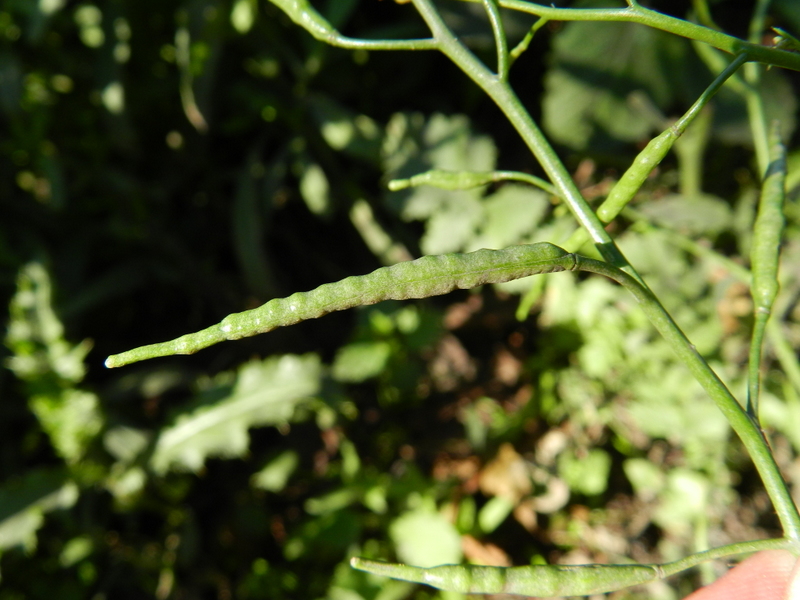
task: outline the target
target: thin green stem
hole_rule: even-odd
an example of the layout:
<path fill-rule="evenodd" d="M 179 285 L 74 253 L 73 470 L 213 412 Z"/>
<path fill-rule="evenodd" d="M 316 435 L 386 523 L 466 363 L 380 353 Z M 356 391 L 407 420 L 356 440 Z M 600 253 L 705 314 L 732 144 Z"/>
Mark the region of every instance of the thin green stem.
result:
<path fill-rule="evenodd" d="M 739 282 L 750 285 L 752 278 L 751 272 L 747 268 L 710 248 L 692 239 L 673 230 L 662 228 L 650 222 L 648 218 L 634 209 L 628 207 L 622 212 L 625 217 L 636 223 L 636 227 L 656 231 L 677 247 L 699 258 L 710 261 L 724 269 Z M 767 324 L 767 334 L 769 341 L 782 368 L 798 395 L 800 395 L 800 366 L 796 353 L 781 327 L 779 320 L 770 319 Z"/>
<path fill-rule="evenodd" d="M 646 9 L 635 3 L 624 9 L 561 9 L 518 0 L 497 0 L 500 7 L 540 16 L 548 20 L 573 21 L 613 21 L 632 22 L 652 27 L 707 44 L 731 54 L 745 53 L 749 60 L 800 71 L 800 54 L 775 47 L 769 47 L 745 41 L 702 26 Z M 335 46 L 353 49 L 378 50 L 432 50 L 437 48 L 437 43 L 430 39 L 406 40 L 370 40 L 350 38 L 339 33 L 315 10 L 307 0 L 271 0 L 295 22 L 319 40 Z M 472 2 L 482 2 L 486 0 L 462 0 Z"/>
<path fill-rule="evenodd" d="M 762 432 L 757 424 L 732 395 L 725 385 L 696 350 L 689 340 L 651 292 L 626 273 L 606 263 L 576 255 L 576 269 L 596 273 L 610 278 L 621 284 L 637 299 L 648 318 L 716 404 L 742 441 L 753 461 L 771 498 L 787 538 L 800 542 L 800 516 Z"/>
<path fill-rule="evenodd" d="M 748 358 L 748 380 L 747 403 L 747 411 L 758 423 L 759 419 L 760 373 L 761 360 L 764 336 L 770 313 L 756 310 L 754 316 L 754 323 Z"/>
<path fill-rule="evenodd" d="M 665 577 L 678 573 L 708 561 L 746 553 L 756 552 L 766 550 L 787 550 L 797 554 L 798 550 L 797 542 L 789 539 L 779 538 L 780 539 L 757 540 L 726 545 L 690 555 L 674 562 L 666 563 L 660 565 Z"/>
<path fill-rule="evenodd" d="M 536 32 L 549 21 L 541 16 L 534 24 L 523 39 L 510 53 L 510 60 L 511 64 L 524 52 L 526 51 Z"/>
<path fill-rule="evenodd" d="M 506 81 L 491 73 L 447 28 L 429 0 L 411 0 L 433 33 L 434 40 L 377 41 L 355 40 L 340 35 L 304 0 L 272 0 L 294 20 L 319 39 L 343 47 L 373 49 L 440 49 L 495 101 L 537 158 L 558 192 L 594 241 L 607 263 L 576 257 L 576 267 L 608 276 L 625 286 L 641 303 L 651 321 L 672 346 L 725 415 L 751 455 L 777 511 L 787 537 L 796 541 L 800 540 L 800 517 L 760 430 L 694 348 L 626 260 L 576 187 L 559 158 Z M 800 55 L 743 41 L 697 25 L 642 8 L 632 0 L 627 9 L 608 9 L 594 10 L 550 8 L 518 0 L 499 0 L 500 6 L 559 20 L 628 21 L 647 25 L 706 43 L 728 52 L 744 55 L 740 60 L 754 60 L 800 71 Z"/>
<path fill-rule="evenodd" d="M 411 0 L 429 27 L 442 52 L 461 69 L 492 98 L 521 136 L 541 165 L 551 181 L 578 221 L 587 231 L 605 259 L 639 279 L 638 275 L 625 258 L 575 185 L 569 173 L 544 135 L 525 109 L 508 83 L 491 73 L 449 30 L 429 0 Z"/>
<path fill-rule="evenodd" d="M 493 182 L 508 181 L 519 181 L 537 187 L 554 196 L 558 196 L 558 192 L 554 186 L 545 180 L 529 174 L 515 171 L 495 171 L 493 174 Z"/>
<path fill-rule="evenodd" d="M 648 143 L 612 189 L 607 197 L 597 210 L 597 217 L 604 224 L 612 221 L 635 196 L 649 175 L 665 157 L 675 142 L 684 132 L 723 85 L 747 60 L 745 54 L 740 54 L 722 71 L 680 119 Z M 583 230 L 577 230 L 565 244 L 568 250 L 577 250 L 587 241 L 586 234 Z"/>
<path fill-rule="evenodd" d="M 498 0 L 501 7 L 539 16 L 556 21 L 609 21 L 632 22 L 662 30 L 683 37 L 699 41 L 734 55 L 744 52 L 749 60 L 800 71 L 800 54 L 743 40 L 700 25 L 653 11 L 636 4 L 630 4 L 628 8 L 616 9 L 589 9 L 557 8 L 520 0 Z M 476 2 L 481 0 L 462 0 L 470 2 Z"/>
<path fill-rule="evenodd" d="M 497 0 L 483 0 L 483 4 L 489 18 L 495 42 L 497 54 L 497 74 L 501 81 L 507 81 L 510 63 L 506 37 L 497 3 Z"/>
<path fill-rule="evenodd" d="M 679 131 L 683 132 L 718 91 L 738 70 L 747 60 L 746 54 L 738 54 L 730 63 L 714 80 L 695 102 L 685 114 L 676 122 L 675 126 Z"/>
<path fill-rule="evenodd" d="M 437 41 L 430 39 L 404 40 L 370 40 L 350 38 L 341 34 L 317 11 L 313 7 L 308 0 L 270 0 L 277 6 L 298 25 L 307 31 L 315 38 L 330 45 L 349 49 L 372 50 L 434 50 L 438 48 Z"/>
<path fill-rule="evenodd" d="M 720 73 L 726 68 L 729 63 L 729 59 L 726 54 L 704 43 L 693 40 L 691 43 L 698 56 L 704 63 L 712 73 Z M 726 85 L 731 89 L 744 97 L 746 88 L 749 86 L 744 80 L 740 73 L 736 73 L 727 80 Z"/>
<path fill-rule="evenodd" d="M 541 189 L 554 196 L 558 196 L 558 192 L 552 184 L 538 177 L 525 173 L 513 171 L 496 171 L 486 172 L 464 171 L 433 170 L 421 173 L 406 179 L 397 179 L 389 181 L 387 185 L 388 189 L 395 191 L 424 185 L 449 190 L 462 190 L 469 189 L 503 181 L 520 181 Z"/>
<path fill-rule="evenodd" d="M 747 106 L 750 127 L 756 154 L 759 174 L 764 174 L 768 161 L 768 153 L 767 130 L 764 104 L 762 96 L 759 91 L 761 65 L 750 63 L 745 66 L 743 79 L 736 75 L 727 80 L 731 89 L 743 97 Z M 713 71 L 722 71 L 725 59 L 723 55 L 712 47 L 695 41 L 693 45 L 699 57 Z M 750 60 L 748 53 L 743 53 L 744 60 Z"/>

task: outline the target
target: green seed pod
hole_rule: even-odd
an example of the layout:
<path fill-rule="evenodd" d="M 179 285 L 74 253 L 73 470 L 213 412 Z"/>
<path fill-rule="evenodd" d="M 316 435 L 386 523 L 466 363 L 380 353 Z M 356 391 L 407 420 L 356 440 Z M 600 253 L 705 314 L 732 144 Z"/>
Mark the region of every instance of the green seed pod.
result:
<path fill-rule="evenodd" d="M 106 366 L 115 367 L 150 358 L 179 354 L 190 354 L 221 341 L 238 339 L 267 332 L 276 328 L 323 316 L 328 313 L 387 300 L 413 299 L 445 294 L 456 289 L 467 289 L 490 283 L 500 283 L 536 274 L 574 269 L 576 262 L 575 257 L 557 246 L 547 243 L 514 246 L 500 250 L 480 250 L 473 253 L 426 256 L 413 261 L 400 263 L 379 269 L 367 275 L 350 277 L 334 283 L 325 284 L 311 291 L 296 293 L 286 298 L 274 299 L 255 309 L 230 315 L 217 324 L 199 332 L 185 335 L 171 341 L 142 347 L 107 358 Z"/>
<path fill-rule="evenodd" d="M 494 181 L 494 173 L 490 172 L 450 171 L 442 170 L 431 170 L 405 179 L 393 180 L 388 183 L 388 188 L 393 191 L 425 185 L 447 190 L 464 190 L 486 185 Z"/>
<path fill-rule="evenodd" d="M 610 192 L 607 198 L 598 209 L 597 213 L 602 223 L 607 223 L 614 219 L 633 198 L 653 170 L 665 157 L 675 142 L 681 134 L 670 126 L 648 143 L 644 150 L 639 153 L 633 162 Z"/>
<path fill-rule="evenodd" d="M 391 564 L 353 557 L 351 564 L 354 568 L 371 573 L 429 585 L 440 590 L 477 594 L 490 594 L 501 593 L 540 597 L 582 596 L 612 591 L 662 578 L 665 573 L 656 565 L 589 565 L 512 567 L 508 568 L 468 565 L 445 565 L 429 568 L 421 568 L 398 564 Z"/>
<path fill-rule="evenodd" d="M 772 304 L 778 292 L 778 264 L 781 240 L 785 220 L 783 210 L 787 169 L 785 148 L 780 138 L 780 130 L 778 124 L 774 122 L 770 135 L 770 164 L 763 184 L 757 217 L 755 225 L 751 250 L 751 264 L 753 277 L 752 294 L 758 309 L 767 312 L 771 309 Z"/>
<path fill-rule="evenodd" d="M 763 339 L 773 304 L 779 291 L 778 271 L 781 240 L 785 221 L 783 213 L 787 168 L 785 148 L 781 140 L 779 122 L 774 122 L 769 137 L 770 146 L 769 153 L 770 163 L 763 183 L 757 218 L 755 223 L 751 248 L 752 294 L 754 302 L 754 324 L 750 348 L 748 378 L 748 412 L 757 419 L 760 393 L 760 370 Z"/>

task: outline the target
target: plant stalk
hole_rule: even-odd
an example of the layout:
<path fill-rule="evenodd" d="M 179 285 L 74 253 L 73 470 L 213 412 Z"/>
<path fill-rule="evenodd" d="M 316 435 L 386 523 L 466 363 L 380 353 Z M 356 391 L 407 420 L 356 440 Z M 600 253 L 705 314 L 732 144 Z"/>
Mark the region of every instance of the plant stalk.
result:
<path fill-rule="evenodd" d="M 753 460 L 776 510 L 786 537 L 800 543 L 800 516 L 763 433 L 755 420 L 748 414 L 702 357 L 652 293 L 628 274 L 606 263 L 577 255 L 575 269 L 599 274 L 611 278 L 625 287 L 639 302 L 649 319 L 717 405 L 741 440 Z"/>

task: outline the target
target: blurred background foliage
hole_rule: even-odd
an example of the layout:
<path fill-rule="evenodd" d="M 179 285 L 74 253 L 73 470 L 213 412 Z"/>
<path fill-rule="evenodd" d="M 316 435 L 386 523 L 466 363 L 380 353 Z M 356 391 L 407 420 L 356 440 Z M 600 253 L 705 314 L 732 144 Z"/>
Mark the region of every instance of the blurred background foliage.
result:
<path fill-rule="evenodd" d="M 383 303 L 184 356 L 108 371 L 101 364 L 108 354 L 193 331 L 269 299 L 415 256 L 544 240 L 561 243 L 575 227 L 564 208 L 542 192 L 513 184 L 459 192 L 421 188 L 388 193 L 385 183 L 430 168 L 540 171 L 500 114 L 456 69 L 435 53 L 341 51 L 314 41 L 269 4 L 255 0 L 6 0 L 0 6 L 0 288 L 7 326 L 0 373 L 0 599 L 51 598 L 328 598 L 340 600 L 448 597 L 407 583 L 382 581 L 351 570 L 346 561 L 354 554 L 427 565 L 466 560 L 487 564 L 671 560 L 712 545 L 777 534 L 778 523 L 752 466 L 723 419 L 622 290 L 602 279 L 555 275 L 413 303 Z M 723 378 L 742 397 L 750 320 L 746 259 L 758 188 L 744 100 L 727 87 L 643 189 L 632 209 L 612 227 L 624 250 Z M 520 95 L 554 141 L 590 201 L 598 200 L 652 135 L 684 111 L 710 80 L 709 57 L 686 41 L 629 24 L 548 23 L 511 71 Z M 763 415 L 777 458 L 796 495 L 800 481 L 800 379 L 794 352 L 768 356 Z M 408 4 L 330 0 L 318 6 L 343 32 L 363 37 L 425 37 L 424 26 Z M 800 345 L 800 232 L 796 199 L 800 176 L 800 153 L 792 152 L 779 315 L 786 340 Z M 794 140 L 799 76 L 773 69 L 764 75 L 763 96 L 789 141 Z M 491 34 L 479 6 L 441 2 L 442 13 L 478 54 L 493 62 Z M 716 575 L 712 567 L 617 596 L 676 599 Z M 722 0 L 710 4 L 719 27 L 744 37 L 753 3 Z M 794 0 L 774 0 L 769 23 L 798 33 L 800 10 Z M 692 16 L 690 2 L 654 1 L 649 6 L 681 17 Z M 508 35 L 520 40 L 533 19 L 508 13 Z"/>

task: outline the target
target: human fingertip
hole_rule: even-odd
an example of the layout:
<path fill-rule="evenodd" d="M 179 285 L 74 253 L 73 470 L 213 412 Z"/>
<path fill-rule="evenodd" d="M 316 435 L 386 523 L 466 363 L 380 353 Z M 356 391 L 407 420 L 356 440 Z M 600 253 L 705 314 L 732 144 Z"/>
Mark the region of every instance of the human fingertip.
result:
<path fill-rule="evenodd" d="M 800 600 L 800 560 L 797 560 L 791 574 L 784 598 L 787 600 Z"/>

